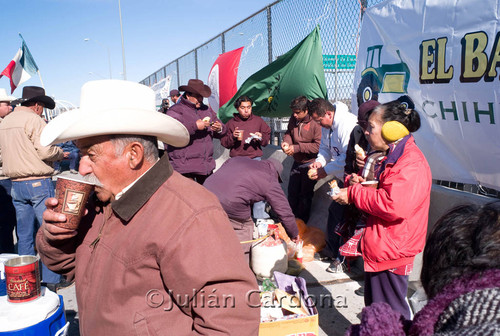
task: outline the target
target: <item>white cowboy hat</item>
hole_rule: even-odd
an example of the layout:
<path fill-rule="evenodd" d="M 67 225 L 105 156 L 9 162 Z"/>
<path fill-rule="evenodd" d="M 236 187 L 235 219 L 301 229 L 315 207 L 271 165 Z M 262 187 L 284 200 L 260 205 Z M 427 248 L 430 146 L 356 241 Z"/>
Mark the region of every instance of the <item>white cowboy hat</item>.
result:
<path fill-rule="evenodd" d="M 0 102 L 11 102 L 16 99 L 16 98 L 12 96 L 8 96 L 6 90 L 2 88 L 0 88 Z"/>
<path fill-rule="evenodd" d="M 189 142 L 189 133 L 183 124 L 171 117 L 156 111 L 154 91 L 148 87 L 134 82 L 118 80 L 99 80 L 85 83 L 81 90 L 80 108 L 63 113 L 50 121 L 41 133 L 40 141 L 43 146 L 60 143 L 70 140 L 102 135 L 119 134 L 130 134 L 156 136 L 158 140 L 176 147 L 185 147 Z"/>

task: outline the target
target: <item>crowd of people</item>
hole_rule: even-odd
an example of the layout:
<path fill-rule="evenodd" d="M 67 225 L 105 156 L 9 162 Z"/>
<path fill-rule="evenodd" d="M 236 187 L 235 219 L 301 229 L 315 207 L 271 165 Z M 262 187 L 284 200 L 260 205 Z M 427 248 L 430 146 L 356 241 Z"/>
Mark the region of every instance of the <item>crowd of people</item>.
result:
<path fill-rule="evenodd" d="M 41 255 L 42 280 L 56 288 L 64 281 L 75 281 L 81 332 L 87 334 L 153 333 L 158 331 L 176 335 L 192 333 L 205 334 L 256 335 L 259 327 L 258 303 L 251 303 L 247 293 L 258 290 L 256 279 L 249 267 L 250 245 L 241 243 L 254 237 L 256 219 L 267 218 L 266 204 L 270 205 L 293 242 L 300 242 L 296 218 L 308 223 L 316 182 L 329 176 L 337 181 L 338 188 L 332 188 L 327 222 L 326 247 L 318 258 L 330 261 L 329 272 L 342 272 L 345 254 L 341 247 L 349 239 L 357 238 L 353 255 L 362 255 L 365 274 L 364 296 L 367 316 L 385 310 L 392 312 L 395 321 L 410 321 L 411 315 L 407 300 L 408 278 L 416 255 L 424 249 L 426 238 L 432 179 L 430 169 L 412 134 L 420 128 L 420 118 L 411 99 L 406 96 L 383 104 L 369 100 L 360 106 L 356 117 L 343 102 L 332 103 L 322 98 L 299 96 L 290 102 L 290 119 L 281 146 L 282 151 L 293 159 L 286 197 L 281 187 L 283 164 L 274 158 L 264 159 L 262 149 L 271 142 L 271 129 L 261 117 L 253 114 L 251 97 L 241 96 L 233 103 L 237 112 L 225 125 L 203 100 L 211 95 L 211 89 L 199 79 L 190 79 L 188 83 L 170 92 L 171 102 L 163 102 L 158 114 L 154 91 L 140 84 L 116 80 L 93 81 L 83 85 L 79 110 L 70 111 L 46 124 L 40 116 L 44 108 L 54 108 L 54 101 L 39 87 L 25 87 L 18 106 L 12 111 L 13 97 L 0 90 L 0 146 L 3 168 L 0 172 L 0 253 L 14 253 L 12 229 L 16 227 L 18 254 Z M 52 174 L 60 169 L 60 160 L 80 158 L 78 173 L 99 180 L 78 230 L 69 230 L 58 225 L 66 220 L 66 215 L 56 212 Z M 442 242 L 452 248 L 454 232 L 448 226 L 458 224 L 452 213 L 440 221 L 431 237 L 434 247 L 426 246 L 422 282 L 430 298 L 438 297 L 447 284 L 435 280 L 450 261 L 438 247 Z M 498 224 L 498 208 L 492 205 L 483 209 L 465 207 L 457 210 L 461 216 L 470 215 L 473 226 L 486 216 L 493 226 Z M 498 285 L 498 272 L 485 272 L 494 267 L 482 254 L 467 271 L 484 271 L 490 281 L 487 286 L 471 288 L 483 291 L 491 288 L 492 281 Z M 214 137 L 229 151 L 229 158 L 215 173 Z M 484 283 L 480 274 L 471 275 L 458 266 L 448 280 L 465 278 L 468 283 Z M 473 235 L 483 229 L 465 228 L 463 248 L 483 242 Z M 362 324 L 348 331 L 354 334 L 372 328 L 364 319 Z M 484 246 L 486 257 L 499 256 L 497 243 L 492 250 Z M 205 304 L 209 293 L 218 303 L 216 307 Z M 76 173 L 76 162 L 70 161 L 70 172 Z M 166 146 L 164 155 L 158 148 L 159 141 Z M 437 315 L 440 325 L 450 323 Z M 431 262 L 440 258 L 440 269 Z M 464 295 L 477 295 L 471 291 L 459 292 Z M 232 305 L 224 305 L 228 296 Z M 488 306 L 498 317 L 498 310 Z"/>

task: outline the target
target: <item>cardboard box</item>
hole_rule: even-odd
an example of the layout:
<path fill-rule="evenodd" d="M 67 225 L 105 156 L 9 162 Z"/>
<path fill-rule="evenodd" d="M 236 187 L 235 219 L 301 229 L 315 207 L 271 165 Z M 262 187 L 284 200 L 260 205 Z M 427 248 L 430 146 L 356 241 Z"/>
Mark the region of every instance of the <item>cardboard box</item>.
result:
<path fill-rule="evenodd" d="M 316 308 L 314 308 L 315 315 L 289 320 L 285 320 L 272 322 L 264 322 L 260 323 L 259 330 L 259 336 L 319 336 L 319 325 L 318 314 Z"/>

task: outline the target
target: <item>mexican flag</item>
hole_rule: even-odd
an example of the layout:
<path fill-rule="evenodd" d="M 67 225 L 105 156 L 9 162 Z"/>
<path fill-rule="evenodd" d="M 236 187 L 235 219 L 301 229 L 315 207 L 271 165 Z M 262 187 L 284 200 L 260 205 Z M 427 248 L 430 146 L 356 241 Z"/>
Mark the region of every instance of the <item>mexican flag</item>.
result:
<path fill-rule="evenodd" d="M 207 84 L 211 89 L 212 93 L 208 100 L 211 107 L 216 113 L 220 106 L 224 105 L 237 91 L 237 74 L 242 51 L 243 51 L 244 47 L 239 48 L 219 55 L 219 56 L 214 63 L 210 71 Z"/>
<path fill-rule="evenodd" d="M 256 115 L 268 117 L 281 117 L 290 116 L 292 112 L 289 108 L 290 102 L 297 97 L 303 95 L 309 99 L 320 98 L 328 99 L 322 57 L 322 50 L 319 26 L 317 26 L 309 35 L 292 49 L 271 63 L 249 77 L 241 86 L 235 95 L 223 106 L 218 110 L 218 116 L 223 122 L 227 122 L 237 111 L 233 105 L 235 100 L 242 95 L 248 95 L 254 102 L 252 112 Z"/>
<path fill-rule="evenodd" d="M 10 79 L 11 93 L 21 84 L 31 78 L 31 76 L 37 74 L 38 68 L 23 38 L 21 47 L 18 51 L 12 60 L 0 75 L 0 79 L 4 75 Z"/>

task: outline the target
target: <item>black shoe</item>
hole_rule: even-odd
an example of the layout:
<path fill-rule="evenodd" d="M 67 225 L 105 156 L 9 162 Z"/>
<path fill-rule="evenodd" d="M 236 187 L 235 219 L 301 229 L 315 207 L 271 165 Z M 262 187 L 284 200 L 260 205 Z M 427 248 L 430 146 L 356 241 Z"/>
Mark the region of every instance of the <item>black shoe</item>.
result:
<path fill-rule="evenodd" d="M 361 287 L 357 289 L 353 292 L 357 295 L 360 296 L 364 296 L 364 287 Z"/>
<path fill-rule="evenodd" d="M 326 270 L 327 272 L 332 273 L 341 273 L 345 272 L 345 266 L 340 260 L 336 259 L 335 259 Z"/>
<path fill-rule="evenodd" d="M 314 260 L 321 261 L 330 261 L 330 262 L 334 260 L 334 259 L 324 254 L 321 251 L 314 254 Z"/>
<path fill-rule="evenodd" d="M 47 287 L 47 289 L 48 289 L 56 293 L 59 289 L 63 289 L 68 287 L 72 285 L 73 283 L 74 282 L 70 282 L 64 279 L 57 283 L 43 283 L 40 285 Z"/>

